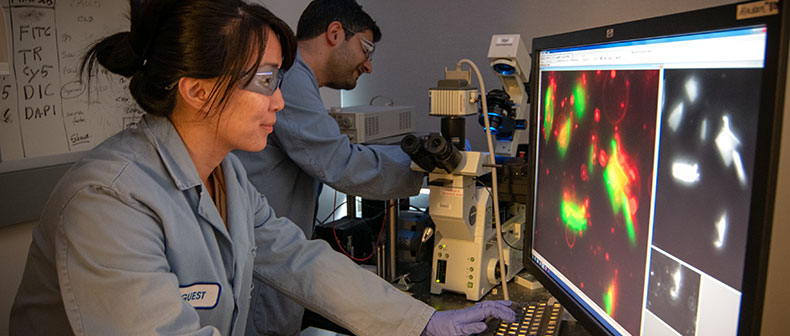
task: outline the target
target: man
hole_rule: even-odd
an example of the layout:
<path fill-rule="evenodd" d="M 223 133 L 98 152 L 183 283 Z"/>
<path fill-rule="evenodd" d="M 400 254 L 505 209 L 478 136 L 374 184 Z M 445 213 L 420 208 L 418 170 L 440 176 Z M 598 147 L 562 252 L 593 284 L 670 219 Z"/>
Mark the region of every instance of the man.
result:
<path fill-rule="evenodd" d="M 380 29 L 367 13 L 353 0 L 315 0 L 310 3 L 300 17 L 297 28 L 298 52 L 294 66 L 286 73 L 282 85 L 285 108 L 277 114 L 277 120 L 265 150 L 253 153 L 236 151 L 247 171 L 249 179 L 268 200 L 278 216 L 287 217 L 300 226 L 308 239 L 312 237 L 318 197 L 324 182 L 339 191 L 371 199 L 386 199 L 399 198 L 417 194 L 422 184 L 423 175 L 409 169 L 410 159 L 398 146 L 368 146 L 352 144 L 340 131 L 334 119 L 329 116 L 320 97 L 319 87 L 350 90 L 354 88 L 359 77 L 372 71 L 371 61 L 376 42 L 381 38 Z M 291 335 L 299 332 L 304 308 L 260 282 L 256 281 L 247 332 L 269 335 Z M 364 295 L 364 293 L 349 293 L 346 295 Z"/>

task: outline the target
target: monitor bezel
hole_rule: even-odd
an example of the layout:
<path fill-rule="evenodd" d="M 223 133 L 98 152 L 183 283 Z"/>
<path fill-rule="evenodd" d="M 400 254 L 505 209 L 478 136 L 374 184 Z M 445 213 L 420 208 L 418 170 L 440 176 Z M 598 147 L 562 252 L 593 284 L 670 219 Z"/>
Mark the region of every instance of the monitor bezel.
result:
<path fill-rule="evenodd" d="M 781 23 L 788 22 L 788 15 L 782 9 L 782 3 L 778 2 L 779 14 L 739 20 L 735 16 L 739 3 L 604 26 L 548 36 L 533 38 L 531 51 L 532 61 L 530 81 L 531 98 L 529 132 L 531 142 L 538 138 L 539 77 L 540 52 L 544 50 L 639 40 L 654 37 L 676 36 L 699 32 L 713 31 L 763 25 L 767 28 L 765 62 L 761 86 L 771 90 L 761 89 L 761 104 L 759 109 L 757 149 L 755 156 L 755 173 L 753 182 L 745 260 L 738 335 L 759 335 L 761 323 L 767 272 L 779 155 L 788 53 L 788 26 Z M 588 312 L 563 288 L 546 274 L 532 259 L 532 231 L 534 216 L 535 181 L 537 146 L 529 146 L 528 162 L 529 166 L 528 180 L 529 196 L 524 242 L 524 265 L 565 307 L 592 335 L 610 335 L 608 329 Z"/>

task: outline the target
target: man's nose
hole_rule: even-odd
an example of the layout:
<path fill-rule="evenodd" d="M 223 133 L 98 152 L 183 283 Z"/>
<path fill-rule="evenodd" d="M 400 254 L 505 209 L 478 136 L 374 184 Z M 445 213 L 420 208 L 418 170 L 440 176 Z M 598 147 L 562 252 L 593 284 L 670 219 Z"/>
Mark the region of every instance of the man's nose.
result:
<path fill-rule="evenodd" d="M 363 68 L 365 73 L 372 73 L 373 68 L 371 60 L 366 60 L 362 65 Z"/>

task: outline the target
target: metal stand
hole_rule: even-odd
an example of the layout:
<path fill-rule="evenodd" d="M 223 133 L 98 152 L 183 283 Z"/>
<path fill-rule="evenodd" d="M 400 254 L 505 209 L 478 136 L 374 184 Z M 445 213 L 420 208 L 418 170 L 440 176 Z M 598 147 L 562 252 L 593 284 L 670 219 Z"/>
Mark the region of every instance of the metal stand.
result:
<path fill-rule="evenodd" d="M 387 216 L 386 221 L 387 229 L 387 238 L 381 242 L 376 251 L 377 259 L 376 265 L 377 275 L 390 282 L 394 281 L 397 275 L 397 234 L 399 218 L 399 204 L 397 199 L 393 199 L 385 202 Z"/>
<path fill-rule="evenodd" d="M 347 216 L 354 218 L 357 216 L 356 211 L 356 196 L 346 194 L 346 202 Z"/>
<path fill-rule="evenodd" d="M 386 279 L 390 282 L 394 281 L 397 274 L 396 270 L 397 260 L 397 250 L 398 246 L 397 241 L 397 234 L 399 218 L 399 203 L 397 199 L 388 201 L 387 205 L 389 217 L 388 215 L 388 259 L 389 267 Z"/>

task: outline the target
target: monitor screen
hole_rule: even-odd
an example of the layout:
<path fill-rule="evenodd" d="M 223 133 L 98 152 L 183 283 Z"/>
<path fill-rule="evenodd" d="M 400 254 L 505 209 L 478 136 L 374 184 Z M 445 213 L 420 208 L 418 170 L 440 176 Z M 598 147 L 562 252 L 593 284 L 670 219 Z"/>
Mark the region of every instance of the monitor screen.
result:
<path fill-rule="evenodd" d="M 737 335 L 747 254 L 747 238 L 752 217 L 754 190 L 759 139 L 764 83 L 768 26 L 755 21 L 744 25 L 599 43 L 576 38 L 582 33 L 566 39 L 549 38 L 554 47 L 543 48 L 541 38 L 533 41 L 533 97 L 531 135 L 532 221 L 528 262 L 563 304 L 592 318 L 594 326 L 609 334 Z"/>

